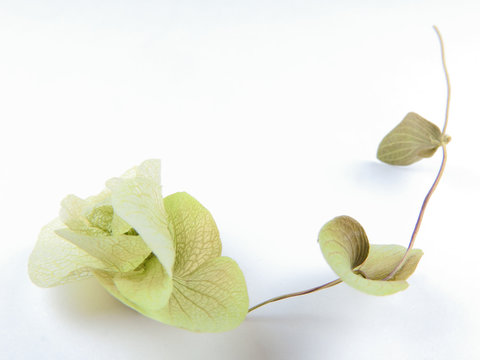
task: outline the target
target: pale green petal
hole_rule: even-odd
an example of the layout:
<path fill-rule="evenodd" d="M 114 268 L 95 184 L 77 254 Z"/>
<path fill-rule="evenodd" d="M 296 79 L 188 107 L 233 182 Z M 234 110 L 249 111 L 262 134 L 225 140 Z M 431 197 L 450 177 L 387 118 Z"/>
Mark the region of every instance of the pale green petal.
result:
<path fill-rule="evenodd" d="M 111 231 L 111 224 L 113 215 L 113 211 L 110 202 L 110 190 L 105 190 L 98 195 L 89 197 L 85 200 L 73 195 L 69 195 L 61 201 L 60 220 L 73 231 L 79 231 L 93 235 L 100 234 Z"/>
<path fill-rule="evenodd" d="M 233 260 L 227 257 L 221 257 L 221 243 L 217 226 L 210 212 L 195 199 L 187 193 L 176 193 L 165 198 L 165 207 L 175 234 L 176 254 L 174 277 L 174 289 L 167 308 L 158 313 L 148 315 L 158 320 L 179 327 L 194 331 L 213 332 L 227 331 L 239 325 L 246 316 L 248 309 L 248 295 L 245 280 L 239 267 Z"/>
<path fill-rule="evenodd" d="M 128 272 L 137 268 L 150 255 L 151 251 L 147 246 L 140 236 L 121 235 L 111 236 L 91 236 L 78 232 L 74 232 L 68 229 L 59 229 L 55 232 L 63 238 L 67 240 L 90 255 L 101 261 L 104 265 L 100 269 L 123 272 Z"/>
<path fill-rule="evenodd" d="M 150 179 L 158 185 L 161 185 L 161 161 L 158 159 L 150 159 L 143 162 L 137 167 L 136 172 L 136 177 L 142 177 Z"/>
<path fill-rule="evenodd" d="M 62 222 L 73 231 L 87 231 L 91 226 L 88 220 L 85 215 L 85 210 L 89 205 L 87 201 L 78 197 L 74 195 L 69 195 L 63 199 L 61 203 L 61 208 L 59 217 Z"/>
<path fill-rule="evenodd" d="M 86 212 L 87 212 L 91 211 L 94 207 L 106 205 L 111 205 L 110 196 L 111 198 L 111 193 L 109 189 L 103 189 L 99 194 L 87 197 L 86 200 L 89 206 L 89 207 L 86 208 Z"/>
<path fill-rule="evenodd" d="M 150 179 L 154 182 L 160 186 L 161 185 L 160 168 L 161 162 L 157 159 L 151 159 L 145 161 L 140 165 L 134 167 L 130 169 L 121 176 L 121 178 L 134 178 L 138 176 Z M 112 235 L 123 234 L 127 232 L 131 231 L 132 228 L 129 224 L 116 214 L 114 214 L 111 226 L 112 230 Z"/>
<path fill-rule="evenodd" d="M 176 255 L 174 272 L 175 276 L 183 276 L 192 272 L 201 264 L 210 259 L 221 255 L 222 246 L 218 230 L 215 222 L 209 211 L 205 208 L 195 199 L 187 193 L 182 192 L 170 195 L 164 199 L 165 208 L 174 231 L 175 237 Z"/>
<path fill-rule="evenodd" d="M 167 216 L 163 203 L 160 186 L 155 182 L 150 179 L 141 177 L 131 178 L 132 179 L 120 178 L 115 178 L 108 181 L 107 186 L 112 190 L 112 203 L 115 213 L 134 228 L 159 260 L 164 267 L 168 275 L 172 277 L 175 257 L 174 241 L 170 232 Z"/>
<path fill-rule="evenodd" d="M 86 278 L 92 275 L 90 269 L 103 267 L 105 265 L 101 261 L 91 256 L 81 249 L 57 235 L 55 231 L 59 229 L 65 228 L 65 226 L 58 218 L 43 227 L 41 231 L 34 249 L 29 259 L 28 268 L 29 275 L 32 281 L 37 285 L 43 287 L 49 287 L 59 285 Z"/>
<path fill-rule="evenodd" d="M 111 232 L 113 236 L 117 235 L 124 234 L 130 231 L 131 231 L 132 227 L 129 224 L 116 214 L 114 213 L 111 225 Z"/>
<path fill-rule="evenodd" d="M 127 305 L 140 312 L 146 315 L 159 310 L 167 305 L 171 295 L 173 283 L 172 278 L 167 275 L 164 268 L 155 256 L 151 256 L 137 269 L 128 273 L 112 273 L 105 271 L 95 271 L 95 275 L 102 285 L 114 296 Z"/>
<path fill-rule="evenodd" d="M 405 247 L 397 245 L 372 245 L 367 260 L 358 268 L 368 279 L 381 280 L 388 276 L 401 261 L 406 251 Z M 405 263 L 395 274 L 391 280 L 406 280 L 415 270 L 423 254 L 422 250 L 418 249 L 412 249 L 407 256 L 407 259 Z"/>
<path fill-rule="evenodd" d="M 150 159 L 145 161 L 141 164 L 130 169 L 123 174 L 120 178 L 132 179 L 130 178 L 141 177 L 148 178 L 160 186 L 161 184 L 161 161 L 158 159 Z"/>
<path fill-rule="evenodd" d="M 108 234 L 112 232 L 112 223 L 114 215 L 113 209 L 111 205 L 102 205 L 95 207 L 85 215 L 87 219 L 92 226 L 103 231 Z"/>
<path fill-rule="evenodd" d="M 138 270 L 124 275 L 116 274 L 113 278 L 113 282 L 120 293 L 131 302 L 135 304 L 135 308 L 141 312 L 149 312 L 158 310 L 164 307 L 169 301 L 172 291 L 173 284 L 172 279 L 166 274 L 165 270 L 156 257 L 152 257 L 150 260 L 146 261 L 142 267 Z"/>
<path fill-rule="evenodd" d="M 227 257 L 217 257 L 206 262 L 196 268 L 194 272 L 183 278 L 174 277 L 174 288 L 171 298 L 167 307 L 156 314 L 147 315 L 165 323 L 193 331 L 204 332 L 220 332 L 230 330 L 238 326 L 246 317 L 249 303 L 247 289 L 243 274 L 236 262 Z"/>
<path fill-rule="evenodd" d="M 384 137 L 379 146 L 377 153 L 377 158 L 386 163 L 394 165 L 409 165 L 422 159 L 431 157 L 442 143 L 448 143 L 450 137 L 446 136 L 442 136 L 440 129 L 434 124 L 423 118 L 416 113 L 410 112 L 405 117 L 393 130 Z"/>
<path fill-rule="evenodd" d="M 172 295 L 164 296 L 170 292 L 164 287 L 172 284 L 171 280 L 166 274 L 162 274 L 163 268 L 154 256 L 146 262 L 146 274 L 141 270 L 131 274 L 130 280 L 124 275 L 117 274 L 113 276 L 105 271 L 95 271 L 95 275 L 102 285 L 114 296 L 122 302 L 146 316 L 167 324 L 193 331 L 202 332 L 219 332 L 231 330 L 239 325 L 246 317 L 248 310 L 248 295 L 244 277 L 237 264 L 231 259 L 227 257 L 218 257 L 210 260 L 200 266 L 185 278 L 174 278 Z M 169 303 L 160 310 L 157 306 L 166 299 Z"/>
<path fill-rule="evenodd" d="M 92 272 L 103 287 L 112 295 L 120 301 L 126 305 L 140 312 L 142 312 L 136 308 L 137 306 L 135 303 L 129 300 L 118 290 L 114 281 L 114 276 L 120 277 L 125 276 L 125 273 L 114 273 L 106 271 L 100 270 L 92 270 Z M 143 269 L 141 269 L 140 272 L 143 273 Z"/>
<path fill-rule="evenodd" d="M 375 279 L 365 279 L 357 269 L 363 270 L 361 265 L 368 259 L 369 247 L 368 239 L 364 230 L 360 224 L 352 218 L 347 216 L 340 216 L 325 224 L 321 230 L 319 236 L 320 247 L 327 262 L 342 280 L 347 284 L 363 292 L 373 295 L 389 295 L 408 288 L 408 283 L 402 280 L 390 280 L 386 281 Z M 384 261 L 391 265 L 391 257 L 383 259 L 377 249 L 372 252 L 373 256 L 372 261 L 364 268 L 368 271 L 372 269 L 372 273 L 385 266 L 378 264 Z M 396 276 L 400 279 L 403 276 Z M 407 267 L 410 271 L 411 266 Z"/>

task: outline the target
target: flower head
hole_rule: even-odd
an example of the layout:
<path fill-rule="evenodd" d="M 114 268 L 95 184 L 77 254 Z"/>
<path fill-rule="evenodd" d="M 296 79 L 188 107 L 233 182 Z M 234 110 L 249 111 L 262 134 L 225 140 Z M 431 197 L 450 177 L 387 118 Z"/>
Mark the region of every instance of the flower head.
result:
<path fill-rule="evenodd" d="M 176 193 L 163 199 L 161 190 L 159 160 L 148 160 L 126 172 L 123 176 L 107 181 L 107 189 L 98 195 L 85 199 L 70 195 L 63 200 L 59 217 L 48 224 L 41 230 L 38 241 L 29 259 L 29 275 L 34 283 L 43 287 L 55 286 L 93 276 L 116 298 L 143 314 L 165 323 L 196 331 L 226 331 L 236 326 L 245 318 L 248 307 L 248 297 L 244 277 L 237 264 L 230 258 L 221 256 L 221 244 L 217 227 L 210 213 L 197 200 L 185 193 Z"/>

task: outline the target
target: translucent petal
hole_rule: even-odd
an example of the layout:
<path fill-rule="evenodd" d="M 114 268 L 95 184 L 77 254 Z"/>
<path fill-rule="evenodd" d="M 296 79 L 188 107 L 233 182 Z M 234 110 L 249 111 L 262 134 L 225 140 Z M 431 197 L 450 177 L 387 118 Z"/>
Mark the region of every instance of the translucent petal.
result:
<path fill-rule="evenodd" d="M 245 280 L 242 272 L 236 263 L 228 257 L 217 257 L 206 262 L 196 268 L 193 272 L 182 278 L 174 277 L 174 288 L 171 298 L 167 307 L 153 316 L 162 322 L 193 331 L 206 332 L 218 332 L 230 330 L 236 327 L 243 321 L 247 314 L 249 301 Z"/>
<path fill-rule="evenodd" d="M 63 238 L 67 240 L 93 257 L 101 261 L 104 265 L 102 269 L 121 272 L 128 272 L 133 270 L 143 263 L 144 260 L 150 255 L 151 251 L 141 238 L 140 236 L 121 235 L 111 236 L 92 236 L 72 231 L 68 229 L 60 229 L 55 232 Z"/>
<path fill-rule="evenodd" d="M 115 213 L 135 229 L 165 268 L 166 273 L 172 277 L 175 257 L 174 241 L 169 229 L 169 225 L 166 212 L 164 208 L 160 185 L 148 178 L 138 177 L 132 179 L 120 178 L 115 178 L 108 181 L 107 186 L 112 190 L 112 203 Z"/>
<path fill-rule="evenodd" d="M 166 273 L 164 268 L 155 256 L 150 256 L 137 270 L 127 273 L 111 273 L 104 271 L 95 271 L 95 275 L 102 285 L 114 296 L 127 305 L 144 314 L 148 314 L 157 311 L 166 306 L 171 296 L 173 283 L 171 277 Z"/>
<path fill-rule="evenodd" d="M 55 231 L 59 229 L 66 229 L 65 225 L 57 218 L 42 228 L 35 247 L 30 256 L 28 266 L 29 275 L 32 281 L 37 285 L 43 287 L 49 287 L 59 285 L 86 278 L 92 275 L 90 269 L 93 268 L 103 268 L 104 264 L 81 249 L 57 235 Z"/>
<path fill-rule="evenodd" d="M 174 230 L 175 238 L 176 255 L 174 272 L 176 276 L 182 276 L 192 272 L 201 264 L 210 259 L 221 255 L 222 246 L 218 230 L 215 222 L 209 211 L 205 208 L 195 199 L 187 193 L 181 192 L 166 197 L 164 201 L 169 220 Z"/>
<path fill-rule="evenodd" d="M 168 293 L 168 289 L 162 287 L 168 284 L 168 276 L 161 277 L 161 266 L 156 258 L 152 256 L 145 267 L 158 278 L 139 272 L 137 277 L 138 283 L 133 285 L 124 275 L 112 277 L 107 273 L 99 271 L 94 272 L 99 280 L 107 290 L 121 301 L 144 315 L 167 324 L 198 332 L 219 332 L 233 329 L 243 321 L 248 311 L 248 294 L 243 274 L 236 263 L 228 257 L 219 257 L 209 260 L 198 267 L 184 278 L 173 278 L 173 290 L 168 298 L 168 304 L 159 310 L 157 305 L 166 299 L 163 295 Z M 120 277 L 126 280 L 122 285 L 119 281 Z"/>

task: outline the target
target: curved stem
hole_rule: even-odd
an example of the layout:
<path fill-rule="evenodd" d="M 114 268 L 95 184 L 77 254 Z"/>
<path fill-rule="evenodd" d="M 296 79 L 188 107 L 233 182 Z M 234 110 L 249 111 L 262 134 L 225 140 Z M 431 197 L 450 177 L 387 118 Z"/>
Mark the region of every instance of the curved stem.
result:
<path fill-rule="evenodd" d="M 424 200 L 414 229 L 411 238 L 410 242 L 406 251 L 401 261 L 400 262 L 387 277 L 382 280 L 387 280 L 391 279 L 404 264 L 405 264 L 408 254 L 413 247 L 415 242 L 415 240 L 422 222 L 426 207 L 442 176 L 445 168 L 447 156 L 446 149 L 446 145 L 442 143 L 443 156 L 441 166 L 433 184 L 431 187 Z"/>
<path fill-rule="evenodd" d="M 448 124 L 448 118 L 450 105 L 451 89 L 450 81 L 449 76 L 446 65 L 444 46 L 443 40 L 441 35 L 437 27 L 433 26 L 434 29 L 439 39 L 441 50 L 442 63 L 444 71 L 446 81 L 447 85 L 447 100 L 446 105 L 445 120 L 442 132 L 442 135 L 445 135 L 447 126 Z"/>
<path fill-rule="evenodd" d="M 445 133 L 448 123 L 448 119 L 450 103 L 451 89 L 449 77 L 446 65 L 444 47 L 443 40 L 437 27 L 434 25 L 434 29 L 440 41 L 442 62 L 445 75 L 447 88 L 447 95 L 445 119 L 442 134 L 442 143 L 441 143 L 443 154 L 441 165 L 434 182 L 427 194 L 424 200 L 412 234 L 410 242 L 406 251 L 401 261 L 388 276 L 382 280 L 390 280 L 404 264 L 410 251 L 414 247 L 415 240 L 422 222 L 426 207 L 442 176 L 445 168 L 447 158 L 446 145 L 450 139 Z"/>
<path fill-rule="evenodd" d="M 317 287 L 311 289 L 293 293 L 283 295 L 272 298 L 256 305 L 252 307 L 248 310 L 248 314 L 252 311 L 270 303 L 282 300 L 289 298 L 308 294 L 324 289 L 329 288 L 338 284 L 342 282 L 342 280 L 341 279 L 337 279 Z"/>

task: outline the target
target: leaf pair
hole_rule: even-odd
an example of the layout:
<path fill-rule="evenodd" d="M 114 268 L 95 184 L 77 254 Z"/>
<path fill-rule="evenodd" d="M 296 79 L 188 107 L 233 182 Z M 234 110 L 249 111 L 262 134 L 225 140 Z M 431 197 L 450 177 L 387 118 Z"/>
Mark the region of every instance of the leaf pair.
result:
<path fill-rule="evenodd" d="M 421 250 L 415 249 L 408 254 L 407 260 L 390 281 L 382 280 L 398 265 L 406 251 L 404 247 L 396 245 L 370 245 L 366 234 L 362 226 L 353 218 L 346 216 L 339 216 L 325 224 L 320 231 L 318 240 L 324 257 L 335 273 L 347 284 L 363 292 L 373 295 L 389 295 L 408 288 L 408 284 L 405 280 L 413 273 L 423 253 Z"/>
<path fill-rule="evenodd" d="M 107 181 L 107 189 L 99 195 L 85 200 L 70 195 L 62 203 L 61 216 L 43 228 L 29 261 L 29 273 L 33 282 L 44 287 L 59 285 L 94 275 L 110 293 L 124 303 L 145 315 L 165 323 L 195 331 L 215 332 L 228 330 L 237 326 L 247 314 L 248 298 L 244 277 L 237 264 L 230 258 L 221 256 L 221 244 L 217 227 L 210 213 L 197 200 L 185 193 L 177 193 L 162 199 L 160 180 L 160 163 L 156 160 L 149 160 L 125 173 L 122 177 Z"/>
<path fill-rule="evenodd" d="M 360 224 L 352 218 L 347 216 L 340 216 L 325 224 L 319 235 L 319 242 L 326 261 L 344 282 L 361 291 L 374 295 L 388 295 L 406 289 L 408 284 L 405 280 L 413 273 L 423 253 L 418 249 L 410 251 L 399 245 L 370 245 L 366 233 Z M 450 137 L 442 133 L 438 127 L 415 113 L 410 112 L 405 117 L 396 127 L 385 136 L 378 147 L 377 156 L 379 160 L 392 165 L 409 165 L 425 158 L 431 157 L 440 146 L 444 146 L 450 141 Z"/>

